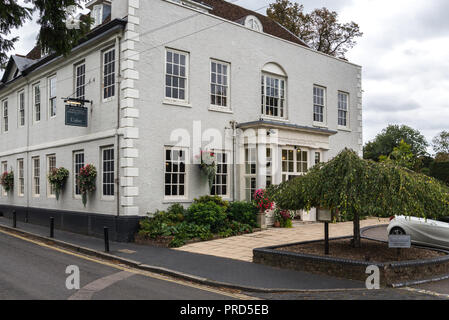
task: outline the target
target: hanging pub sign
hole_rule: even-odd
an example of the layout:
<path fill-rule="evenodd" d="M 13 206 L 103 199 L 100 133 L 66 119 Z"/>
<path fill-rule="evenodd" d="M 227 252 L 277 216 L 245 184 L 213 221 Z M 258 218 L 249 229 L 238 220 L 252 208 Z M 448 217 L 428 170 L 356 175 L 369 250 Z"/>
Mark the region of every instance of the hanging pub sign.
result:
<path fill-rule="evenodd" d="M 65 125 L 70 126 L 84 127 L 88 127 L 88 108 L 84 107 L 84 103 L 89 101 L 77 99 L 66 99 L 65 102 L 66 103 L 65 108 Z"/>

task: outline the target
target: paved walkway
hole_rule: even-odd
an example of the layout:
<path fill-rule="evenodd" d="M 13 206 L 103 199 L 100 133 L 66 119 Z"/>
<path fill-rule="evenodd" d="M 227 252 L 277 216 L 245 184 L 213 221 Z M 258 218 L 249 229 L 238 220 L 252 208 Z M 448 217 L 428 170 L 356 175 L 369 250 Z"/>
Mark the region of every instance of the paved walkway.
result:
<path fill-rule="evenodd" d="M 141 245 L 130 243 L 124 243 L 110 242 L 110 254 L 133 260 L 137 263 L 160 267 L 195 276 L 236 285 L 263 288 L 275 288 L 298 289 L 302 290 L 321 289 L 364 288 L 363 282 L 337 278 L 297 271 L 281 269 L 253 263 L 245 261 L 214 256 L 212 252 L 201 254 L 178 250 Z M 55 230 L 55 238 L 72 244 L 100 251 L 104 250 L 104 241 L 100 239 L 59 230 Z M 20 230 L 48 237 L 49 228 L 30 224 L 19 221 L 16 227 Z M 0 225 L 11 226 L 11 220 L 0 216 Z M 315 229 L 321 225 L 309 225 L 290 230 Z M 238 243 L 234 245 L 235 250 L 240 251 Z M 273 232 L 272 230 L 268 230 L 258 235 Z M 258 248 L 266 243 L 258 242 Z M 350 228 L 348 224 L 347 229 L 349 233 Z M 288 231 L 278 229 L 274 231 Z M 317 237 L 321 236 L 317 233 Z"/>
<path fill-rule="evenodd" d="M 206 254 L 220 257 L 252 262 L 253 254 L 253 249 L 258 248 L 299 242 L 306 241 L 324 239 L 324 227 L 322 223 L 308 224 L 295 223 L 293 228 L 288 229 L 282 228 L 270 228 L 264 231 L 228 238 L 190 244 L 177 249 L 181 251 L 202 254 Z M 349 236 L 353 234 L 353 222 L 346 222 L 344 223 L 330 224 L 329 229 L 330 237 L 336 237 Z M 388 219 L 371 218 L 366 220 L 361 221 L 361 228 L 376 225 L 388 224 Z"/>

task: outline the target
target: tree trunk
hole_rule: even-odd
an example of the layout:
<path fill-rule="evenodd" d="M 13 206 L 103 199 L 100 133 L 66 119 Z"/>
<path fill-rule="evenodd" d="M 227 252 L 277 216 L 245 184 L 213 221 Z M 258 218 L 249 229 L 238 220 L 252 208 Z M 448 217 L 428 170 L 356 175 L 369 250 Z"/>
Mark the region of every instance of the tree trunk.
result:
<path fill-rule="evenodd" d="M 353 244 L 354 248 L 359 248 L 361 247 L 360 228 L 360 220 L 359 216 L 357 212 L 354 212 L 353 227 Z"/>

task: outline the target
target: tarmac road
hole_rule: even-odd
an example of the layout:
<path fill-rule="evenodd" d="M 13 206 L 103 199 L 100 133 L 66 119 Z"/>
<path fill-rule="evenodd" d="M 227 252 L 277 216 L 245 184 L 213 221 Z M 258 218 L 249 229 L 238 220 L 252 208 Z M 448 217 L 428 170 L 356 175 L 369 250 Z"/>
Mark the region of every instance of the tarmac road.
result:
<path fill-rule="evenodd" d="M 126 269 L 115 266 L 109 263 L 95 260 L 91 258 L 79 256 L 77 254 L 54 249 L 11 236 L 0 233 L 0 300 L 45 299 L 57 300 L 74 299 L 88 300 L 93 299 L 116 299 L 120 300 L 135 299 L 147 299 L 156 300 L 160 299 L 179 300 L 213 300 L 234 299 L 238 297 L 214 289 L 186 283 L 157 275 L 152 276 L 130 272 Z M 70 275 L 66 273 L 66 267 L 72 265 L 78 266 L 80 271 L 80 290 L 67 290 L 66 285 L 66 279 Z"/>

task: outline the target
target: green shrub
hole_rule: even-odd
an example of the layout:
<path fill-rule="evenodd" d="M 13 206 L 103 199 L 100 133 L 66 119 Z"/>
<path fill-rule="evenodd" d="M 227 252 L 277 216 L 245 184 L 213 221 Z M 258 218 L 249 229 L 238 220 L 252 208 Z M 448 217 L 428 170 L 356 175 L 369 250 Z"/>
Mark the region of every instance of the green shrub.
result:
<path fill-rule="evenodd" d="M 219 235 L 222 237 L 226 237 L 235 236 L 240 234 L 251 233 L 253 230 L 251 225 L 246 224 L 235 221 L 230 221 L 221 231 L 220 229 Z"/>
<path fill-rule="evenodd" d="M 434 162 L 430 167 L 430 174 L 431 176 L 440 180 L 444 182 L 449 185 L 449 162 Z"/>
<path fill-rule="evenodd" d="M 231 202 L 228 211 L 228 215 L 229 219 L 245 224 L 255 227 L 257 226 L 257 217 L 258 209 L 253 202 Z"/>
<path fill-rule="evenodd" d="M 179 222 L 183 222 L 185 219 L 185 211 L 184 207 L 180 204 L 173 204 L 167 209 L 166 214 L 167 219 L 174 223 Z"/>
<path fill-rule="evenodd" d="M 163 211 L 157 211 L 152 218 L 147 217 L 140 221 L 140 228 L 139 233 L 141 236 L 145 236 L 154 239 L 161 236 L 169 236 L 173 234 L 174 227 L 176 223 L 170 221 L 167 217 L 167 213 Z"/>
<path fill-rule="evenodd" d="M 226 211 L 226 207 L 218 205 L 215 201 L 203 202 L 195 202 L 186 210 L 186 220 L 187 222 L 205 226 L 205 225 L 209 226 L 212 232 L 217 232 L 224 224 L 227 216 Z"/>
<path fill-rule="evenodd" d="M 173 233 L 174 237 L 170 244 L 170 247 L 179 247 L 185 244 L 187 240 L 197 238 L 199 238 L 204 241 L 212 239 L 213 236 L 210 230 L 209 226 L 205 226 L 197 225 L 192 223 L 182 222 L 173 229 Z"/>
<path fill-rule="evenodd" d="M 194 199 L 194 202 L 192 203 L 206 203 L 213 202 L 222 207 L 229 207 L 229 202 L 224 200 L 219 196 L 213 196 L 208 195 L 198 198 Z"/>

